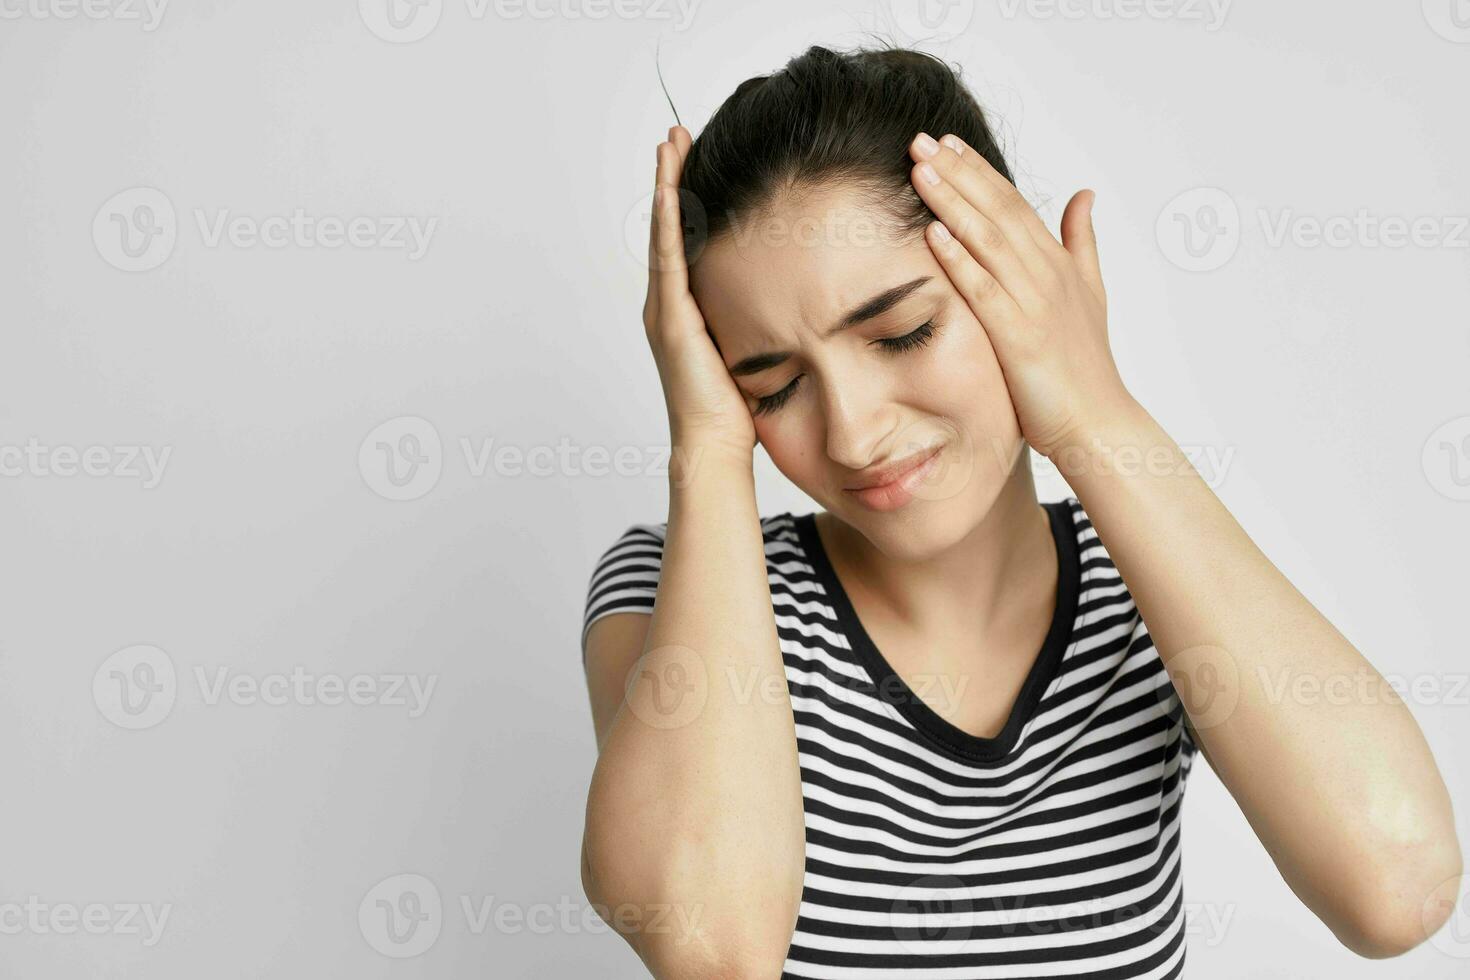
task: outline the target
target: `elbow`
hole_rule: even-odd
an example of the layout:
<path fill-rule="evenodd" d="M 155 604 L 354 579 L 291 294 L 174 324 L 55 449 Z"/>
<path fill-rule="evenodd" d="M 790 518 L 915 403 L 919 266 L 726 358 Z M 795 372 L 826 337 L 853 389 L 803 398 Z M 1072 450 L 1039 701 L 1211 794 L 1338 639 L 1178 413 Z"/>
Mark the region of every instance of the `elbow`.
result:
<path fill-rule="evenodd" d="M 633 948 L 653 977 L 686 980 L 773 977 L 782 973 L 799 911 L 805 865 L 799 806 L 790 838 L 767 835 L 764 824 L 753 830 L 707 798 L 679 803 L 658 780 L 638 779 L 641 769 L 628 764 L 614 770 L 608 763 L 612 756 L 604 752 L 589 790 L 582 840 L 581 869 L 583 890 L 599 916 Z"/>
<path fill-rule="evenodd" d="M 1346 927 L 1338 932 L 1338 939 L 1351 951 L 1364 958 L 1383 959 L 1401 956 L 1432 938 L 1454 915 L 1464 879 L 1462 859 L 1457 841 L 1452 836 L 1439 848 L 1422 844 L 1413 861 L 1398 862 L 1398 866 L 1380 871 L 1357 898 Z"/>
<path fill-rule="evenodd" d="M 599 918 L 631 947 L 654 977 L 715 977 L 736 975 L 717 972 L 720 966 L 717 948 L 713 948 L 699 928 L 698 917 L 687 904 L 661 901 L 663 889 L 651 889 L 647 869 L 641 874 L 634 874 L 612 862 L 595 862 L 590 855 L 589 842 L 584 838 L 581 854 L 581 876 L 584 895 Z"/>
<path fill-rule="evenodd" d="M 746 980 L 779 976 L 783 970 L 795 915 L 770 902 L 765 909 L 742 902 L 732 905 L 711 889 L 702 875 L 674 873 L 668 865 L 626 860 L 627 847 L 617 849 L 613 858 L 601 863 L 593 857 L 600 849 L 584 840 L 581 858 L 582 890 L 599 917 L 631 947 L 655 980 Z"/>

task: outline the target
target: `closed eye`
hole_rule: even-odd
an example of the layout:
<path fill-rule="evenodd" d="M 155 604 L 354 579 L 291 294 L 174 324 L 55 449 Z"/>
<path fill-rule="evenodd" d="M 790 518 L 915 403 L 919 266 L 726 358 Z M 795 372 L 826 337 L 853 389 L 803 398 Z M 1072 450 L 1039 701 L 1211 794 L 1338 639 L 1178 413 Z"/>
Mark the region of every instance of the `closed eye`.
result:
<path fill-rule="evenodd" d="M 927 344 L 934 334 L 935 330 L 935 320 L 930 319 L 910 333 L 894 338 L 881 338 L 875 342 L 886 350 L 901 351 L 913 349 Z"/>
<path fill-rule="evenodd" d="M 934 319 L 930 319 L 908 334 L 893 338 L 881 338 L 873 342 L 885 351 L 900 352 L 912 350 L 926 345 L 935 334 L 936 326 Z M 796 391 L 804 375 L 798 375 L 786 387 L 771 395 L 759 398 L 753 415 L 763 415 L 779 410 Z"/>

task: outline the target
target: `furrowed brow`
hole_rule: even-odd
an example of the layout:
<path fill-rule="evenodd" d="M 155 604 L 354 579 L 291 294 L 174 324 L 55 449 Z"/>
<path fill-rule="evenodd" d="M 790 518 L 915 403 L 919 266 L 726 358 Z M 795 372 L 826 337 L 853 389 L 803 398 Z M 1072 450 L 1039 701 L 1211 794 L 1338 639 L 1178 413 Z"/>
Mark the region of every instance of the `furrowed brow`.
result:
<path fill-rule="evenodd" d="M 933 277 L 925 275 L 893 287 L 870 298 L 852 309 L 824 334 L 824 338 L 829 338 L 840 332 L 883 315 L 927 283 Z M 729 369 L 733 376 L 744 376 L 758 373 L 783 362 L 791 356 L 791 351 L 778 351 L 761 353 L 744 358 Z"/>

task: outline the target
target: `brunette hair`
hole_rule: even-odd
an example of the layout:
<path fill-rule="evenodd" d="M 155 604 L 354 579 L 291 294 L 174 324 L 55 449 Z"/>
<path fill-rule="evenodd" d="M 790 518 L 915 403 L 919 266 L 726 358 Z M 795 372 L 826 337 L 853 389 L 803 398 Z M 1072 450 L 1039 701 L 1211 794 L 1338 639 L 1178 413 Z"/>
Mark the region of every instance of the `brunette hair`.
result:
<path fill-rule="evenodd" d="M 933 54 L 886 44 L 841 52 L 813 45 L 777 72 L 747 79 L 717 108 L 692 145 L 681 174 L 680 195 L 684 213 L 686 255 L 692 263 L 707 242 L 729 231 L 747 215 L 768 207 L 783 194 L 841 183 L 860 187 L 902 236 L 919 236 L 935 216 L 911 186 L 909 145 L 920 130 L 937 137 L 952 132 L 981 154 L 1008 180 L 1014 181 L 983 110 L 953 67 Z"/>

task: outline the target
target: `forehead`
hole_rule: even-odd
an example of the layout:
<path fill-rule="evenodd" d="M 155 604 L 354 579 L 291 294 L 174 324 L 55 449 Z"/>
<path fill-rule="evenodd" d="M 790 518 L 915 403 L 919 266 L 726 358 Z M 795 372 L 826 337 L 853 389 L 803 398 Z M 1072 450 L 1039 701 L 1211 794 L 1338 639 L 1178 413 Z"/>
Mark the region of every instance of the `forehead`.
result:
<path fill-rule="evenodd" d="M 762 212 L 740 218 L 729 231 L 707 244 L 690 269 L 691 290 L 723 354 L 731 356 L 808 331 L 822 332 L 851 308 L 883 290 L 940 269 L 921 235 L 902 236 L 894 220 L 862 193 L 850 188 L 828 188 L 787 195 Z"/>

